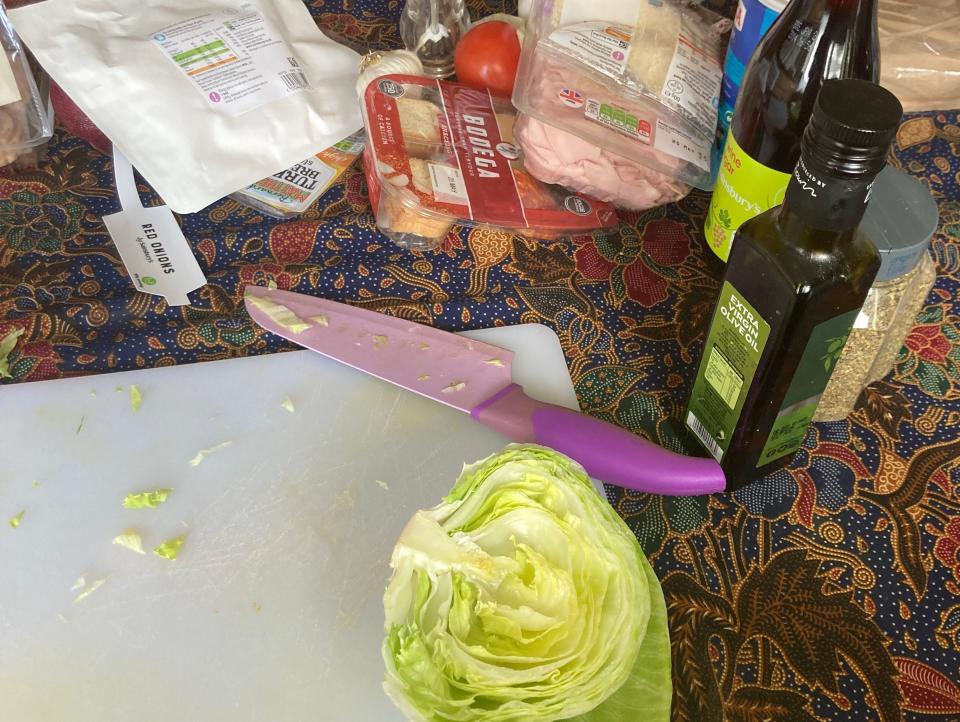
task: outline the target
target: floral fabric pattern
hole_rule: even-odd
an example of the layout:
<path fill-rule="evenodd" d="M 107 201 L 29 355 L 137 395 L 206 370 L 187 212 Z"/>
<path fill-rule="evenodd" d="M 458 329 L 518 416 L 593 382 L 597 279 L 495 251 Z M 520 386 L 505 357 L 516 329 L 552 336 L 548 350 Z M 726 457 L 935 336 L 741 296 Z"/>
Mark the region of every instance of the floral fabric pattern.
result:
<path fill-rule="evenodd" d="M 960 111 L 907 116 L 895 142 L 893 163 L 925 182 L 940 206 L 941 224 L 931 243 L 938 279 L 889 376 L 864 391 L 853 414 L 845 421 L 813 425 L 791 466 L 733 494 L 694 498 L 668 498 L 608 488 L 609 499 L 638 535 L 664 586 L 673 644 L 675 721 L 941 721 L 960 719 L 960 181 Z M 292 348 L 253 324 L 241 306 L 244 286 L 267 284 L 342 301 L 450 330 L 540 321 L 558 332 L 583 410 L 682 451 L 680 420 L 724 270 L 704 244 L 702 228 L 709 195 L 697 191 L 678 203 L 643 213 L 624 213 L 618 231 L 602 236 L 537 242 L 492 229 L 453 229 L 436 252 L 410 254 L 378 234 L 358 164 L 298 220 L 275 221 L 228 198 L 179 220 L 209 281 L 185 307 L 169 308 L 161 298 L 135 293 L 100 218 L 118 210 L 110 158 L 60 129 L 40 169 L 0 178 L 0 337 L 23 330 L 9 357 L 10 384 L 268 353 Z M 398 47 L 397 19 L 403 4 L 393 0 L 307 0 L 312 14 L 330 34 L 358 49 Z M 515 9 L 505 3 L 470 1 L 472 16 Z M 148 206 L 162 201 L 141 181 L 141 197 Z M 731 3 L 710 3 L 729 12 Z"/>

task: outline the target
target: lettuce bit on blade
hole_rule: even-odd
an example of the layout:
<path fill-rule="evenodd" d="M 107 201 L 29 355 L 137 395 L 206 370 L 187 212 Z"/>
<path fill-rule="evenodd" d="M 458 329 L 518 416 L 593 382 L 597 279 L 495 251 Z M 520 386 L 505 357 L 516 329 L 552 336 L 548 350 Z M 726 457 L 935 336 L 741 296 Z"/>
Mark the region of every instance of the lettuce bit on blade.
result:
<path fill-rule="evenodd" d="M 273 322 L 295 334 L 301 333 L 312 327 L 313 324 L 306 322 L 285 306 L 265 298 L 247 293 L 244 299 L 269 317 Z"/>
<path fill-rule="evenodd" d="M 18 339 L 25 331 L 17 327 L 5 335 L 0 341 L 0 379 L 5 378 L 12 378 L 9 365 L 9 355 L 15 347 Z"/>
<path fill-rule="evenodd" d="M 136 553 L 143 555 L 145 551 L 143 547 L 141 535 L 133 529 L 127 528 L 123 533 L 112 540 L 112 544 L 124 547 Z"/>
<path fill-rule="evenodd" d="M 229 440 L 210 448 L 202 449 L 189 461 L 190 465 L 195 467 L 204 461 L 207 456 L 232 445 L 233 441 Z"/>
<path fill-rule="evenodd" d="M 280 405 L 286 410 L 291 413 L 295 413 L 295 406 L 292 400 L 291 400 L 289 396 L 284 398 Z"/>
<path fill-rule="evenodd" d="M 131 409 L 133 413 L 137 412 L 142 403 L 142 395 L 137 385 L 130 385 L 129 389 Z"/>
<path fill-rule="evenodd" d="M 25 513 L 25 510 L 21 510 L 18 514 L 11 518 L 9 521 L 11 528 L 16 529 L 20 526 L 23 517 Z"/>
<path fill-rule="evenodd" d="M 173 490 L 169 488 L 162 488 L 154 491 L 129 494 L 125 497 L 122 503 L 125 508 L 130 509 L 134 509 L 155 508 L 166 501 Z"/>
<path fill-rule="evenodd" d="M 185 540 L 185 533 L 175 538 L 166 541 L 154 549 L 154 554 L 161 557 L 172 561 L 176 559 Z"/>
<path fill-rule="evenodd" d="M 384 596 L 386 638 L 382 650 L 386 668 L 384 689 L 409 718 L 434 722 L 509 722 L 576 718 L 583 722 L 668 721 L 671 695 L 669 642 L 662 593 L 634 534 L 595 489 L 583 468 L 563 455 L 536 445 L 510 445 L 500 453 L 464 468 L 452 491 L 437 507 L 416 512 L 400 536 L 390 561 L 394 571 Z"/>

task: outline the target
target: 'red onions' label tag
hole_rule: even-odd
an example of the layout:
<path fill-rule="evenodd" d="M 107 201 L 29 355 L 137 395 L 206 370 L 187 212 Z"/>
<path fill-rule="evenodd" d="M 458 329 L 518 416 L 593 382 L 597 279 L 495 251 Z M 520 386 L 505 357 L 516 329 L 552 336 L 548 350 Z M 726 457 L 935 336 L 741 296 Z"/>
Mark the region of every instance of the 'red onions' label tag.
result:
<path fill-rule="evenodd" d="M 528 225 L 523 206 L 510 164 L 519 157 L 519 148 L 502 139 L 495 112 L 488 91 L 452 84 L 442 84 L 440 91 L 457 159 L 470 202 L 472 218 L 483 218 L 487 222 L 513 227 Z"/>

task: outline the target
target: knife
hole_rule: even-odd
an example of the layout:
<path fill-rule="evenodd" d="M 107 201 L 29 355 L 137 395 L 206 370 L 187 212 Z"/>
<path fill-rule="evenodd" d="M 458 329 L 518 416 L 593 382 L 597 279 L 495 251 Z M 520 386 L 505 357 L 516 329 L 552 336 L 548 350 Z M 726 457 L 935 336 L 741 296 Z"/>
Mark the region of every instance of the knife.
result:
<path fill-rule="evenodd" d="M 617 426 L 565 408 L 531 399 L 510 377 L 513 352 L 446 331 L 329 300 L 281 290 L 250 286 L 246 287 L 245 306 L 255 322 L 269 332 L 386 381 L 470 414 L 473 418 L 517 442 L 544 444 L 578 461 L 592 477 L 633 490 L 666 495 L 699 495 L 725 491 L 726 484 L 722 469 L 715 460 L 677 455 Z"/>

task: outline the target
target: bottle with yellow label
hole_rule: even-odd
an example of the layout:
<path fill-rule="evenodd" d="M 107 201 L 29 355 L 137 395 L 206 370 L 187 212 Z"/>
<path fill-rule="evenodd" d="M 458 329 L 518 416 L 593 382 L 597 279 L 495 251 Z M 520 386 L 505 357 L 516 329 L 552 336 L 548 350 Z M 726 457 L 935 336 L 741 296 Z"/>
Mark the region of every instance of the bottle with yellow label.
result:
<path fill-rule="evenodd" d="M 747 68 L 737 99 L 730 131 L 727 136 L 718 177 L 705 225 L 707 243 L 721 259 L 727 260 L 735 230 L 745 221 L 781 203 L 791 174 L 800 156 L 800 141 L 823 81 L 834 78 L 851 78 L 878 81 L 880 70 L 877 25 L 877 0 L 792 0 L 760 42 Z"/>

